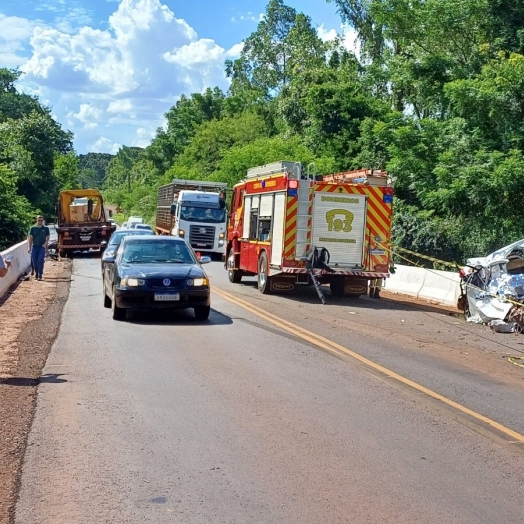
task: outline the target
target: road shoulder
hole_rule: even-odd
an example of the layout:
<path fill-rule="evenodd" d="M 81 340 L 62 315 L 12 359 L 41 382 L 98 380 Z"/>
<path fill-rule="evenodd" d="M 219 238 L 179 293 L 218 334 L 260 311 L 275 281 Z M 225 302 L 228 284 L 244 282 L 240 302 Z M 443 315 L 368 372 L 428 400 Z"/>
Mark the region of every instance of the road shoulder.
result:
<path fill-rule="evenodd" d="M 53 379 L 50 377 L 41 377 L 41 373 L 52 345 L 58 333 L 63 308 L 68 297 L 71 277 L 71 261 L 46 261 L 44 281 L 29 280 L 23 281 L 12 287 L 9 294 L 0 300 L 0 404 L 0 490 L 0 524 L 10 524 L 14 518 L 14 511 L 26 443 L 36 404 L 37 387 L 40 381 Z"/>

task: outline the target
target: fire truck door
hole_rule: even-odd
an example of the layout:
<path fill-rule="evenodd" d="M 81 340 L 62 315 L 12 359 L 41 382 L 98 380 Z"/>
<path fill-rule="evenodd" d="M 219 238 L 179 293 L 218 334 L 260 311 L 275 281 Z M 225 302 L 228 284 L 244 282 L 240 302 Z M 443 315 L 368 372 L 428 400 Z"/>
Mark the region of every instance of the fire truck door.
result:
<path fill-rule="evenodd" d="M 240 268 L 248 272 L 257 273 L 258 269 L 257 230 L 258 225 L 259 203 L 259 196 L 246 196 L 244 207 L 244 222 L 242 244 L 240 262 Z"/>

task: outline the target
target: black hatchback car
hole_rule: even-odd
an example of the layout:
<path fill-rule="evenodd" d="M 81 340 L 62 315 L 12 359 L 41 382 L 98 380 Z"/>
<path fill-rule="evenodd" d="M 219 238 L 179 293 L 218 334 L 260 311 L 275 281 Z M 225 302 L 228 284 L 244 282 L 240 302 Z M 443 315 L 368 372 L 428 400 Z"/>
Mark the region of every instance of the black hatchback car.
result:
<path fill-rule="evenodd" d="M 123 238 L 116 252 L 114 260 L 108 259 L 103 271 L 103 285 L 104 307 L 112 309 L 112 315 L 115 320 L 125 320 L 126 310 L 131 308 L 148 309 L 160 308 L 177 309 L 193 308 L 196 320 L 206 320 L 210 313 L 210 287 L 208 277 L 200 265 L 211 261 L 210 257 L 202 257 L 199 262 L 190 246 L 182 239 L 167 236 L 139 235 L 130 235 Z"/>

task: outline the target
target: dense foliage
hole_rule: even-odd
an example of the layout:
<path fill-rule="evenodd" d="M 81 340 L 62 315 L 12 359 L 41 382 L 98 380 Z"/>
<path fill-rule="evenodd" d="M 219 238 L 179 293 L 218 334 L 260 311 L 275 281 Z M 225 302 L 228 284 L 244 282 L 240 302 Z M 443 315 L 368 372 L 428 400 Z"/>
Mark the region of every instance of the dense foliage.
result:
<path fill-rule="evenodd" d="M 18 92 L 15 86 L 20 74 L 17 70 L 0 69 L 0 250 L 25 237 L 28 227 L 37 213 L 43 213 L 48 219 L 53 216 L 59 190 L 63 188 L 76 187 L 78 183 L 78 158 L 72 150 L 72 134 L 63 130 L 52 117 L 49 108 L 42 106 L 36 98 Z"/>
<path fill-rule="evenodd" d="M 524 193 L 524 0 L 327 0 L 336 5 L 342 21 L 355 30 L 358 53 L 353 53 L 344 39 L 322 42 L 310 18 L 278 0 L 270 0 L 256 31 L 246 39 L 240 57 L 224 65 L 231 84 L 227 94 L 216 88 L 181 97 L 166 114 L 166 127 L 159 128 L 150 145 L 143 149 L 123 147 L 114 158 L 80 159 L 80 180 L 104 181 L 105 195 L 128 212 L 154 218 L 156 187 L 174 178 L 222 180 L 234 185 L 252 166 L 283 159 L 315 163 L 319 173 L 365 167 L 387 169 L 396 180 L 394 239 L 401 246 L 444 259 L 462 261 L 466 256 L 480 255 L 524 236 L 524 221 L 519 212 Z M 0 171 L 2 183 L 24 197 L 11 201 L 12 213 L 24 213 L 27 205 L 44 206 L 33 190 L 49 172 L 55 154 L 68 155 L 67 135 L 62 136 L 36 100 L 5 89 L 0 94 L 0 122 L 10 118 L 9 126 L 0 125 L 0 144 L 8 143 L 0 159 L 8 171 Z M 31 157 L 36 147 L 53 148 L 53 155 Z M 36 144 L 26 141 L 35 129 L 46 131 Z M 19 142 L 3 142 L 7 129 Z"/>

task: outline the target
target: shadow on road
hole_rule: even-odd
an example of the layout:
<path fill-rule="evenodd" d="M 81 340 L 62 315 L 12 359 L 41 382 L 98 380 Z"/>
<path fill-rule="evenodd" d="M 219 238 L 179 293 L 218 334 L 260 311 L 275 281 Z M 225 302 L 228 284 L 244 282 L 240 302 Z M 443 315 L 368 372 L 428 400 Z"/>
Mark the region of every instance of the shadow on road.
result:
<path fill-rule="evenodd" d="M 65 378 L 60 378 L 64 374 L 45 374 L 38 378 L 17 377 L 13 377 L 4 379 L 0 379 L 0 384 L 11 386 L 24 387 L 33 387 L 41 383 L 50 383 L 55 384 L 68 382 Z"/>
<path fill-rule="evenodd" d="M 365 295 L 358 297 L 351 296 L 337 297 L 332 297 L 329 286 L 323 285 L 322 288 L 326 301 L 326 307 L 333 306 L 344 306 L 377 311 L 384 310 L 390 310 L 410 312 L 413 311 L 422 311 L 443 314 L 449 316 L 460 316 L 459 310 L 455 313 L 442 306 L 427 304 L 408 302 L 401 299 L 397 300 L 390 295 L 383 293 L 381 299 L 373 299 Z M 274 293 L 270 295 L 301 304 L 322 304 L 314 287 L 304 285 L 299 287 L 291 293 Z M 224 289 L 231 293 L 236 289 L 242 294 L 258 298 L 261 297 L 257 289 L 257 280 L 244 280 L 239 284 L 235 284 L 235 288 Z"/>
<path fill-rule="evenodd" d="M 182 310 L 161 310 L 128 310 L 126 319 L 127 323 L 146 325 L 167 325 L 190 326 L 200 326 L 204 327 L 218 325 L 230 325 L 234 322 L 230 317 L 212 309 L 209 319 L 204 321 L 195 320 L 192 309 Z"/>

